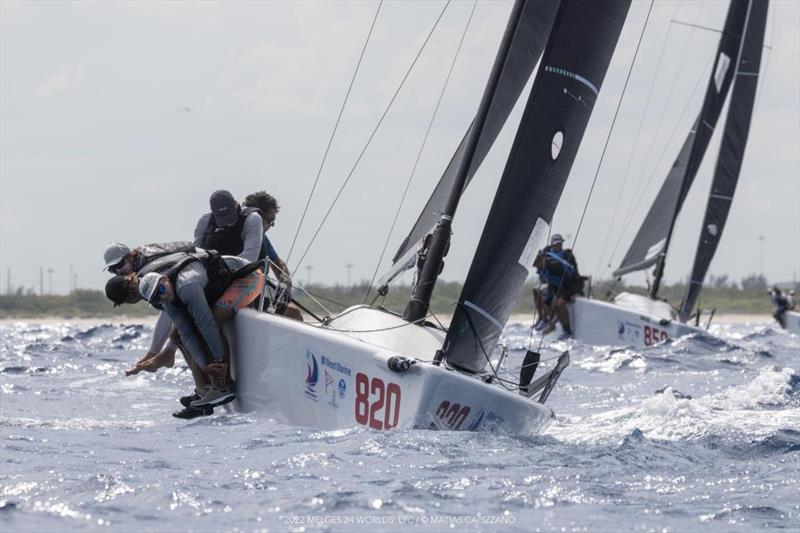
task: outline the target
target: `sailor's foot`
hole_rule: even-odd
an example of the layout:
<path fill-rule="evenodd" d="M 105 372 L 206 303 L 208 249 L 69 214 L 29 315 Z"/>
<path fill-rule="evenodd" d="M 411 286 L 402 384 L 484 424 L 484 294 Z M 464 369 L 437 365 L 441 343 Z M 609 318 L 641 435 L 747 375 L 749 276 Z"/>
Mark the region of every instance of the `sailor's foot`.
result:
<path fill-rule="evenodd" d="M 198 392 L 194 392 L 193 394 L 186 396 L 180 397 L 179 402 L 185 407 L 189 407 L 191 402 L 200 399 L 200 396 L 196 393 Z"/>
<path fill-rule="evenodd" d="M 211 386 L 201 398 L 190 402 L 190 407 L 197 409 L 205 407 L 214 407 L 226 404 L 234 400 L 235 399 L 235 395 L 229 388 L 225 387 Z"/>
<path fill-rule="evenodd" d="M 546 335 L 553 332 L 554 331 L 556 327 L 554 323 L 548 323 L 546 327 L 542 330 L 542 335 Z"/>
<path fill-rule="evenodd" d="M 143 365 L 144 365 L 157 355 L 156 353 L 149 352 L 138 361 L 130 368 L 125 371 L 125 375 L 129 376 L 137 374 L 143 370 Z"/>
<path fill-rule="evenodd" d="M 203 416 L 208 416 L 214 413 L 213 407 L 208 407 L 194 408 L 187 405 L 184 409 L 174 412 L 171 416 L 182 419 L 191 419 Z"/>
<path fill-rule="evenodd" d="M 156 355 L 141 365 L 141 369 L 150 372 L 154 372 L 162 367 L 173 368 L 175 361 L 175 352 L 170 350 L 171 351 L 164 351 Z"/>
<path fill-rule="evenodd" d="M 546 322 L 545 318 L 540 318 L 535 322 L 534 327 L 533 325 L 534 330 L 539 331 L 545 326 Z"/>

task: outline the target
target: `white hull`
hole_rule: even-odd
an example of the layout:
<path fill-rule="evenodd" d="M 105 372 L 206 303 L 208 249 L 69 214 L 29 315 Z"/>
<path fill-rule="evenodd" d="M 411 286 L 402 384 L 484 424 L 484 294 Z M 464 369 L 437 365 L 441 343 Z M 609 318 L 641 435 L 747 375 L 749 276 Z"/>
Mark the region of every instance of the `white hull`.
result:
<path fill-rule="evenodd" d="M 800 335 L 800 312 L 792 311 L 786 311 L 784 318 L 786 323 L 785 331 L 796 335 Z"/>
<path fill-rule="evenodd" d="M 650 347 L 670 339 L 692 334 L 711 336 L 707 330 L 689 325 L 667 318 L 647 313 L 637 309 L 629 309 L 613 303 L 578 297 L 574 303 L 570 305 L 570 314 L 574 337 L 580 341 L 596 345 L 629 346 L 639 349 Z"/>
<path fill-rule="evenodd" d="M 261 411 L 284 423 L 329 430 L 362 426 L 380 430 L 402 428 L 505 431 L 520 434 L 535 434 L 545 429 L 554 416 L 551 409 L 528 398 L 447 369 L 427 363 L 441 344 L 443 332 L 434 328 L 406 324 L 400 317 L 373 308 L 360 307 L 347 310 L 325 327 L 301 323 L 282 317 L 246 309 L 239 313 L 230 329 L 233 363 L 238 397 L 237 408 L 246 411 Z M 405 373 L 392 372 L 387 365 L 389 358 L 398 355 L 422 360 Z"/>

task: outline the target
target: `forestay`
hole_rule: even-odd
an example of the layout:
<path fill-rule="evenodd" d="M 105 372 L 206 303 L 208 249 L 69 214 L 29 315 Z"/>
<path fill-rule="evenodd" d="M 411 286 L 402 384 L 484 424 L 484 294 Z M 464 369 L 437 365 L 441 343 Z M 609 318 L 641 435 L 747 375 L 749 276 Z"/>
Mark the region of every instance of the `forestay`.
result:
<path fill-rule="evenodd" d="M 486 120 L 479 136 L 474 155 L 467 173 L 467 185 L 480 166 L 498 136 L 530 77 L 541 55 L 558 7 L 558 0 L 538 0 L 525 2 L 511 45 L 500 75 L 495 95 L 490 105 Z M 464 156 L 466 146 L 473 125 L 472 123 L 461 141 L 427 203 L 410 232 L 393 257 L 393 266 L 381 279 L 381 285 L 389 282 L 400 273 L 414 265 L 414 253 L 424 238 L 434 227 L 446 203 L 458 170 Z"/>
<path fill-rule="evenodd" d="M 579 0 L 563 0 L 560 6 L 493 204 L 444 344 L 444 354 L 449 364 L 470 372 L 482 372 L 511 312 L 532 266 L 534 256 L 547 237 L 550 222 L 573 163 L 630 6 L 630 0 L 610 0 L 602 3 Z"/>
<path fill-rule="evenodd" d="M 746 17 L 750 0 L 732 0 L 721 36 L 711 77 L 706 91 L 702 108 L 651 208 L 618 269 L 612 274 L 616 277 L 630 272 L 646 269 L 665 258 L 674 224 L 693 181 L 710 141 L 732 81 Z"/>
<path fill-rule="evenodd" d="M 722 235 L 736 188 L 743 160 L 757 89 L 769 0 L 753 0 L 747 19 L 741 51 L 736 66 L 735 77 L 720 150 L 716 165 L 689 285 L 681 306 L 680 319 L 686 321 L 690 316 L 697 300 L 705 277 Z"/>

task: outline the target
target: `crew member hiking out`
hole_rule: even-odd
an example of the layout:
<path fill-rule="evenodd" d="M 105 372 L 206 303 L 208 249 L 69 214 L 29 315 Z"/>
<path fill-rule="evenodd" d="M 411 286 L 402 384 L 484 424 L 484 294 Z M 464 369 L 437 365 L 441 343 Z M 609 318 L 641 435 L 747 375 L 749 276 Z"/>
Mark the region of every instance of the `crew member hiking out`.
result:
<path fill-rule="evenodd" d="M 104 252 L 105 269 L 115 275 L 107 281 L 105 289 L 107 298 L 113 302 L 115 307 L 125 303 L 135 303 L 141 299 L 138 292 L 138 284 L 139 278 L 150 272 L 164 273 L 184 258 L 186 253 L 195 252 L 194 244 L 187 241 L 153 243 L 131 249 L 123 243 L 109 243 Z M 143 370 L 153 372 L 162 367 L 173 367 L 177 345 L 169 339 L 172 326 L 170 319 L 166 314 L 160 313 L 156 322 L 149 349 L 145 355 L 126 371 L 127 376 L 133 375 Z M 194 376 L 197 370 L 190 365 Z"/>
<path fill-rule="evenodd" d="M 542 253 L 543 275 L 547 284 L 547 290 L 553 294 L 551 311 L 562 325 L 564 338 L 571 337 L 572 333 L 569 314 L 568 303 L 574 301 L 575 296 L 583 293 L 583 279 L 579 274 L 577 262 L 571 249 L 563 249 L 564 238 L 559 234 L 553 234 L 549 246 L 544 249 Z M 553 331 L 555 326 L 551 321 L 543 331 L 543 335 Z"/>
<path fill-rule="evenodd" d="M 255 208 L 242 208 L 229 191 L 225 190 L 217 190 L 211 196 L 209 201 L 211 212 L 203 215 L 199 219 L 194 232 L 194 246 L 208 250 L 215 250 L 220 254 L 240 257 L 248 262 L 257 261 L 262 246 L 263 232 L 262 219 Z"/>
<path fill-rule="evenodd" d="M 215 253 L 189 254 L 190 255 L 164 274 L 154 273 L 146 274 L 139 283 L 139 290 L 142 297 L 155 307 L 160 308 L 168 314 L 179 333 L 180 338 L 190 355 L 211 381 L 211 386 L 205 390 L 203 396 L 190 401 L 188 408 L 203 411 L 230 402 L 235 398 L 228 375 L 228 355 L 227 343 L 218 324 L 233 316 L 237 310 L 245 307 L 258 297 L 263 287 L 264 277 L 256 262 L 249 264 L 241 257 L 221 256 Z M 213 303 L 213 313 L 209 302 Z"/>
<path fill-rule="evenodd" d="M 785 295 L 776 285 L 766 291 L 769 293 L 773 306 L 773 316 L 782 328 L 786 329 L 786 322 L 785 313 L 789 310 L 793 310 L 794 306 L 793 291 Z"/>
<path fill-rule="evenodd" d="M 264 230 L 262 245 L 258 259 L 263 260 L 268 259 L 270 268 L 278 281 L 278 285 L 273 297 L 275 301 L 275 313 L 281 315 L 301 321 L 303 320 L 301 311 L 290 303 L 292 283 L 289 269 L 285 262 L 281 259 L 268 238 L 267 233 L 275 224 L 276 216 L 280 209 L 277 200 L 272 196 L 264 191 L 258 191 L 247 196 L 242 205 L 246 208 L 255 208 L 261 217 Z"/>

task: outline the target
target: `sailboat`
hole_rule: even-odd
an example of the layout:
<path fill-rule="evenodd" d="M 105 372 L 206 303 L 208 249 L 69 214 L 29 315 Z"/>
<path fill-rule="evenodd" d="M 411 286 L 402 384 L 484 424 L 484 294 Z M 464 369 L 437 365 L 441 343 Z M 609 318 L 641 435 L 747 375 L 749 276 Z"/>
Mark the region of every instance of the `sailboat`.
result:
<path fill-rule="evenodd" d="M 428 203 L 439 210 L 417 256 L 420 269 L 414 291 L 403 315 L 367 305 L 353 306 L 319 324 L 302 323 L 276 315 L 248 309 L 238 313 L 229 328 L 239 409 L 263 411 L 281 422 L 330 430 L 362 426 L 378 430 L 401 428 L 504 431 L 528 434 L 543 431 L 555 415 L 545 402 L 569 360 L 564 352 L 551 370 L 532 380 L 539 358 L 522 369 L 520 383 L 510 383 L 487 371 L 491 353 L 521 291 L 534 255 L 546 237 L 552 215 L 573 163 L 630 6 L 630 0 L 614 0 L 588 4 L 581 0 L 516 0 L 477 113 L 436 190 L 446 191 Z M 429 299 L 446 254 L 456 208 L 464 187 L 495 139 L 540 57 L 541 61 L 491 211 L 455 315 L 448 329 L 427 322 Z"/>
<path fill-rule="evenodd" d="M 709 336 L 708 331 L 699 326 L 700 312 L 694 310 L 706 274 L 722 235 L 734 195 L 744 155 L 755 99 L 767 17 L 768 0 L 732 0 L 728 12 L 702 108 L 691 129 L 653 204 L 622 262 L 613 275 L 617 277 L 655 266 L 654 278 L 647 297 L 625 292 L 618 294 L 612 303 L 579 297 L 571 307 L 572 328 L 577 339 L 599 345 L 626 345 L 643 348 L 671 339 L 691 334 Z M 686 292 L 677 312 L 658 296 L 675 223 L 709 144 L 728 93 L 733 87 L 721 144 L 693 266 Z M 689 323 L 694 314 L 695 325 Z"/>

